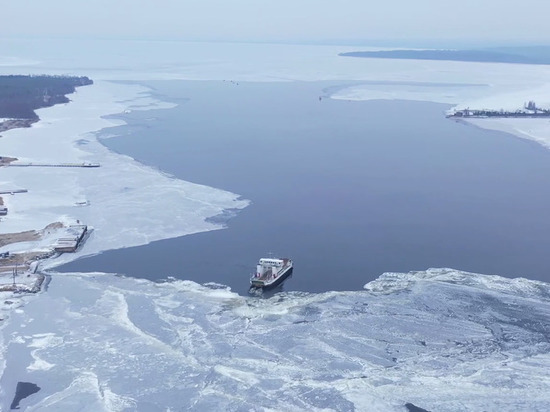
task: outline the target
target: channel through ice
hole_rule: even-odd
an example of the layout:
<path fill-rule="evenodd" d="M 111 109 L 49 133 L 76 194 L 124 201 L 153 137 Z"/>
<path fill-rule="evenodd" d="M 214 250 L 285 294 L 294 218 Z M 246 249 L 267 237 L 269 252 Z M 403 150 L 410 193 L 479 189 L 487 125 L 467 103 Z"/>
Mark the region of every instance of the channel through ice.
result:
<path fill-rule="evenodd" d="M 268 299 L 241 297 L 222 286 L 177 280 L 159 283 L 99 273 L 54 275 L 45 293 L 22 298 L 2 312 L 8 316 L 1 326 L 0 409 L 8 409 L 17 381 L 39 382 L 42 390 L 20 403 L 26 411 L 65 410 L 103 411 L 236 410 L 405 410 L 407 402 L 429 410 L 547 410 L 550 403 L 549 285 L 540 282 L 466 273 L 450 269 L 434 269 L 406 274 L 386 273 L 360 291 L 315 294 L 283 293 Z M 336 56 L 350 48 L 293 46 L 181 44 L 181 56 L 172 58 L 173 45 L 156 47 L 147 63 L 130 47 L 119 54 L 112 44 L 65 62 L 67 50 L 49 55 L 45 47 L 32 56 L 17 56 L 17 45 L 6 44 L 8 57 L 0 58 L 1 72 L 59 73 L 60 67 L 88 67 L 83 71 L 97 82 L 70 95 L 72 103 L 38 111 L 42 121 L 30 129 L 11 130 L 0 140 L 1 151 L 29 162 L 100 162 L 102 167 L 94 171 L 49 169 L 38 175 L 16 168 L 3 169 L 0 178 L 4 185 L 34 188 L 26 197 L 6 196 L 7 205 L 19 212 L 2 221 L 2 233 L 42 228 L 55 221 L 89 223 L 95 231 L 76 256 L 67 255 L 44 266 L 49 268 L 76 257 L 222 227 L 205 219 L 229 209 L 244 209 L 249 203 L 237 194 L 175 179 L 120 154 L 110 152 L 98 142 L 96 132 L 120 123 L 102 116 L 126 111 L 170 107 L 152 98 L 149 90 L 141 86 L 112 82 L 118 80 L 172 79 L 261 81 L 356 80 L 364 84 L 341 88 L 329 97 L 349 99 L 405 99 L 439 101 L 467 106 L 476 102 L 520 104 L 527 100 L 549 101 L 547 67 L 515 65 L 346 59 Z M 548 123 L 526 127 L 502 122 L 494 126 L 545 143 L 550 135 Z M 109 54 L 114 67 L 101 67 L 98 52 Z M 37 242 L 20 248 L 38 248 L 46 246 Z"/>
<path fill-rule="evenodd" d="M 103 411 L 208 410 L 258 411 L 263 410 L 353 410 L 404 411 L 407 403 L 431 410 L 546 410 L 550 400 L 548 369 L 550 365 L 550 285 L 521 279 L 513 280 L 441 269 L 406 274 L 386 274 L 365 286 L 365 291 L 313 294 L 288 292 L 269 299 L 242 297 L 218 285 L 200 285 L 186 280 L 161 283 L 102 274 L 66 275 L 61 282 L 55 277 L 47 292 L 15 312 L 4 330 L 3 352 L 8 360 L 2 379 L 4 389 L 22 374 L 10 368 L 10 362 L 26 363 L 25 379 L 41 383 L 40 400 L 34 399 L 26 411 L 59 410 Z"/>

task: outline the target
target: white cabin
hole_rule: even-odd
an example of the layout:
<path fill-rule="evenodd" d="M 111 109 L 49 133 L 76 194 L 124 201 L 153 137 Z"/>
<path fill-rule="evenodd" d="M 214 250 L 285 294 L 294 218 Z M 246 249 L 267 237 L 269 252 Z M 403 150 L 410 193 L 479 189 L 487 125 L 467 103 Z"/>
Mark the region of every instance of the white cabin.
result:
<path fill-rule="evenodd" d="M 263 266 L 274 266 L 278 267 L 283 266 L 284 262 L 282 259 L 262 258 L 259 260 L 259 264 Z"/>

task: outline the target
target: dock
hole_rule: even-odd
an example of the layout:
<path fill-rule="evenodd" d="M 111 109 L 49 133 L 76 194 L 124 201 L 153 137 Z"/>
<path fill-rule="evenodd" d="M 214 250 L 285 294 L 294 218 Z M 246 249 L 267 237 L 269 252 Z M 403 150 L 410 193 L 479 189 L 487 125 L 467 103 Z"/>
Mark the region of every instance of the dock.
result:
<path fill-rule="evenodd" d="M 91 163 L 87 162 L 79 163 L 37 163 L 33 162 L 25 163 L 18 163 L 12 162 L 8 164 L 7 163 L 6 167 L 68 167 L 75 168 L 73 167 L 91 168 L 95 168 L 100 167 L 100 163 Z"/>
<path fill-rule="evenodd" d="M 68 228 L 68 234 L 71 236 L 59 238 L 54 246 L 54 251 L 58 253 L 74 253 L 82 242 L 84 238 L 88 231 L 87 225 L 73 225 Z"/>

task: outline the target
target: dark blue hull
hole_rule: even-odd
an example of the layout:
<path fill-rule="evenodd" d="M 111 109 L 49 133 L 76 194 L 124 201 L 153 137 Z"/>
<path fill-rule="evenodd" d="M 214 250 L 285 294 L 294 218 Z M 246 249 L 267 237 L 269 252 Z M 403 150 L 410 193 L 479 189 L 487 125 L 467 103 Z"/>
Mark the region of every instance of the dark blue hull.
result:
<path fill-rule="evenodd" d="M 254 284 L 253 280 L 252 282 L 251 280 L 251 287 L 261 288 L 267 290 L 278 286 L 286 280 L 291 275 L 293 271 L 293 267 L 292 267 L 288 269 L 288 270 L 278 277 L 272 282 L 265 284 Z"/>

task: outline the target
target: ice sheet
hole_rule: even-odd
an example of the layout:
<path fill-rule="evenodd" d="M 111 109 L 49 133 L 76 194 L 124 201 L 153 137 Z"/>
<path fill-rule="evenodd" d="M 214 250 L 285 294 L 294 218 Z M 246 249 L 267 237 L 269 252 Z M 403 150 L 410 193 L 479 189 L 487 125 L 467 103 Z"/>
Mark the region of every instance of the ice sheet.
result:
<path fill-rule="evenodd" d="M 546 409 L 550 403 L 550 381 L 546 371 L 550 365 L 547 320 L 550 315 L 550 285 L 540 282 L 474 274 L 445 269 L 435 269 L 423 272 L 389 273 L 366 285 L 364 291 L 315 294 L 285 293 L 269 299 L 241 297 L 225 289 L 201 286 L 189 281 L 175 281 L 161 284 L 103 274 L 64 274 L 53 281 L 47 294 L 26 304 L 25 310 L 12 316 L 11 323 L 4 330 L 6 356 L 28 367 L 21 379 L 39 384 L 43 390 L 22 402 L 31 411 L 69 408 L 88 410 L 179 410 L 375 410 L 402 411 L 408 402 L 427 410 L 502 411 Z M 17 369 L 14 361 L 6 367 L 0 385 L 7 389 Z"/>
<path fill-rule="evenodd" d="M 53 222 L 62 222 L 67 225 L 79 222 L 93 227 L 93 232 L 83 248 L 76 255 L 64 255 L 58 262 L 105 250 L 138 245 L 161 239 L 221 228 L 204 220 L 230 208 L 241 209 L 249 203 L 237 195 L 220 190 L 176 179 L 150 167 L 141 164 L 128 157 L 111 152 L 98 142 L 95 132 L 120 123 L 101 116 L 131 110 L 144 110 L 171 106 L 148 97 L 148 91 L 145 87 L 98 81 L 93 85 L 80 88 L 70 97 L 72 102 L 37 111 L 42 120 L 30 129 L 14 129 L 3 133 L 0 143 L 0 152 L 19 159 L 16 163 L 100 163 L 100 168 L 14 167 L 3 167 L 0 187 L 9 190 L 26 188 L 29 192 L 2 196 L 10 214 L 2 218 L 0 229 L 3 234 L 43 228 Z M 37 249 L 42 242 L 34 242 Z M 16 244 L 8 249 L 18 249 Z"/>

